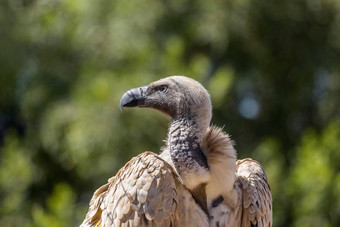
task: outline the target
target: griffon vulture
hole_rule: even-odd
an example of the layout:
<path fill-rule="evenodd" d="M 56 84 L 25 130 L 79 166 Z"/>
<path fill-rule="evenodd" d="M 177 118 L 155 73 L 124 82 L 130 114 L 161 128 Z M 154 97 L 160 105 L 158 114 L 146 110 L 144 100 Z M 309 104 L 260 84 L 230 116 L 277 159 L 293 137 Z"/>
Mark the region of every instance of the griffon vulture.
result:
<path fill-rule="evenodd" d="M 210 125 L 212 113 L 212 107 L 209 95 L 205 88 L 195 80 L 182 76 L 172 76 L 157 81 L 145 86 L 129 90 L 121 97 L 120 107 L 142 107 L 156 109 L 171 117 L 171 122 L 165 147 L 160 155 L 149 152 L 145 152 L 135 157 L 130 161 L 112 178 L 95 192 L 90 202 L 89 210 L 81 226 L 233 226 L 259 226 L 272 226 L 272 200 L 270 188 L 263 168 L 257 161 L 250 159 L 237 160 L 235 150 L 229 136 L 219 128 Z"/>

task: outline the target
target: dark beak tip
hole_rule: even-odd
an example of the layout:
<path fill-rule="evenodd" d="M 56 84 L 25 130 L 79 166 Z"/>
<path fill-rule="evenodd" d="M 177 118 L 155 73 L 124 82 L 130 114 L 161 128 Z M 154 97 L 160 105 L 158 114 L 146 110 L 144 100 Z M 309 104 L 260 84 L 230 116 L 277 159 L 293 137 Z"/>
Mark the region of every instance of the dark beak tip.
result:
<path fill-rule="evenodd" d="M 130 100 L 129 101 L 129 97 L 125 92 L 121 98 L 120 103 L 120 111 L 123 112 L 123 108 Z"/>

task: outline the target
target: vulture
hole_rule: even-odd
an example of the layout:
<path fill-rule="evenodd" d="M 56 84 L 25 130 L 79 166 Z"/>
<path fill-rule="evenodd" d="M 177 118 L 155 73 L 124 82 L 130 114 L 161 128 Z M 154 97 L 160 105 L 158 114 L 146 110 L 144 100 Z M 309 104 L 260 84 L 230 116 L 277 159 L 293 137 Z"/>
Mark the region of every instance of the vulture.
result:
<path fill-rule="evenodd" d="M 235 227 L 272 226 L 272 198 L 269 184 L 264 170 L 260 163 L 249 158 L 237 160 L 236 153 L 231 138 L 220 128 L 210 125 L 212 114 L 212 104 L 207 90 L 198 82 L 193 79 L 182 76 L 171 76 L 151 83 L 147 86 L 131 89 L 122 95 L 119 107 L 129 107 L 152 108 L 170 116 L 171 120 L 165 145 L 160 155 L 150 152 L 145 152 L 133 158 L 122 167 L 115 176 L 109 179 L 107 183 L 96 190 L 90 202 L 88 212 L 81 226 L 182 226 L 210 226 L 214 227 L 229 226 Z"/>

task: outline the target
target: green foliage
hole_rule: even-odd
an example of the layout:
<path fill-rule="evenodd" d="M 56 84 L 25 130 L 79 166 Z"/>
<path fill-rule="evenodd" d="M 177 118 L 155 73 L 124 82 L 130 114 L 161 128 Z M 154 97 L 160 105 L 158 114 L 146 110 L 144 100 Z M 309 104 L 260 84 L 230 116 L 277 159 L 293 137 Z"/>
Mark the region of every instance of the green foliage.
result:
<path fill-rule="evenodd" d="M 201 81 L 210 92 L 214 108 L 213 124 L 225 127 L 237 144 L 238 156 L 256 158 L 264 165 L 272 188 L 274 203 L 274 226 L 340 226 L 339 192 L 340 188 L 339 126 L 340 60 L 340 4 L 336 1 L 307 0 L 275 1 L 254 0 L 220 1 L 187 0 L 183 1 L 69 0 L 54 1 L 34 0 L 5 0 L 0 5 L 0 206 L 0 226 L 76 226 L 83 220 L 91 194 L 132 157 L 146 150 L 158 152 L 166 136 L 168 119 L 159 113 L 149 110 L 126 110 L 121 114 L 119 108 L 120 97 L 126 90 L 169 75 L 178 74 L 186 75 Z"/>
<path fill-rule="evenodd" d="M 28 217 L 23 215 L 21 212 L 27 208 L 28 193 L 27 190 L 31 182 L 34 181 L 33 176 L 33 165 L 27 154 L 27 150 L 21 145 L 19 139 L 14 134 L 9 132 L 4 142 L 4 147 L 2 150 L 0 172 L 0 193 L 1 197 L 0 212 L 4 217 L 0 220 L 0 225 L 22 226 Z"/>
<path fill-rule="evenodd" d="M 32 216 L 33 220 L 31 224 L 33 226 L 50 227 L 48 226 L 54 227 L 71 226 L 75 215 L 78 211 L 74 210 L 75 196 L 71 189 L 69 185 L 65 184 L 57 184 L 54 189 L 50 197 L 46 201 L 47 205 L 47 209 L 43 209 L 38 205 L 33 206 L 32 212 Z"/>
<path fill-rule="evenodd" d="M 340 186 L 340 157 L 339 153 L 340 147 L 340 126 L 339 122 L 334 122 L 326 128 L 321 135 L 317 135 L 314 131 L 310 131 L 305 134 L 297 151 L 296 164 L 293 169 L 291 175 L 291 181 L 290 196 L 296 198 L 294 205 L 294 226 L 306 225 L 311 226 L 331 226 L 335 223 L 339 223 L 340 211 L 339 207 L 340 201 L 339 197 L 340 191 L 339 184 Z"/>

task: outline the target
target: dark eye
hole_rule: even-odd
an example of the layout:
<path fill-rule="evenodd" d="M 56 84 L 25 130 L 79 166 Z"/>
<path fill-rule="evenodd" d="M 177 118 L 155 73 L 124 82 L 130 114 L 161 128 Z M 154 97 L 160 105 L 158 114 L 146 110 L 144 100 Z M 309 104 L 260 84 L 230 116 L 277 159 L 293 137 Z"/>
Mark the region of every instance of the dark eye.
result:
<path fill-rule="evenodd" d="M 159 87 L 159 91 L 163 93 L 164 93 L 168 90 L 168 86 L 164 85 L 162 85 Z"/>

